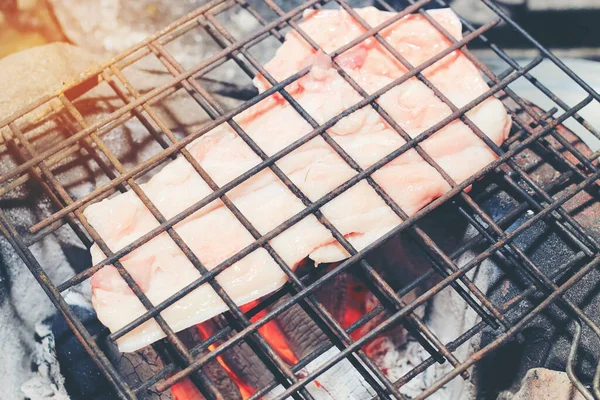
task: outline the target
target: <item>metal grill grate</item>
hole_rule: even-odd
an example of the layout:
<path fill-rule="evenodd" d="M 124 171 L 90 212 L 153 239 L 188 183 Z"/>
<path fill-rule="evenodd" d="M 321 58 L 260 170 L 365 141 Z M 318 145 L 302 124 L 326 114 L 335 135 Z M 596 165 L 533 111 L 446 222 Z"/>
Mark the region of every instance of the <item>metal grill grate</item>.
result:
<path fill-rule="evenodd" d="M 39 100 L 0 123 L 0 129 L 9 129 L 5 138 L 25 161 L 0 178 L 0 196 L 30 181 L 40 185 L 55 207 L 53 214 L 30 227 L 27 235 L 20 234 L 4 210 L 0 210 L 0 228 L 122 398 L 136 398 L 136 394 L 152 388 L 162 391 L 188 375 L 208 398 L 221 398 L 217 388 L 202 371 L 203 366 L 243 340 L 259 355 L 276 379 L 250 397 L 259 398 L 280 384 L 286 390 L 277 397 L 312 398 L 305 386 L 346 357 L 381 398 L 403 398 L 399 388 L 436 362 L 452 364 L 451 371 L 415 398 L 424 399 L 459 375 L 467 380 L 470 366 L 517 334 L 553 302 L 574 319 L 578 333 L 584 325 L 599 333 L 600 329 L 578 306 L 562 295 L 600 262 L 600 245 L 587 226 L 565 203 L 585 191 L 594 203 L 600 201 L 597 184 L 600 172 L 594 161 L 599 153 L 585 155 L 557 129 L 567 119 L 574 119 L 595 136 L 600 136 L 577 112 L 600 98 L 596 92 L 512 21 L 490 0 L 483 0 L 499 17 L 478 29 L 463 21 L 466 36 L 458 42 L 424 11 L 428 8 L 447 5 L 441 0 L 411 1 L 407 7 L 376 1 L 378 8 L 400 12 L 379 27 L 369 27 L 345 0 L 310 0 L 287 12 L 270 0 L 263 1 L 276 16 L 269 22 L 246 0 L 213 0 L 52 95 Z M 281 82 L 276 83 L 250 50 L 269 36 L 282 41 L 285 29 L 295 29 L 312 47 L 319 48 L 296 24 L 303 10 L 330 4 L 343 8 L 367 29 L 364 34 L 331 54 L 332 59 L 371 36 L 410 71 L 370 96 L 334 63 L 339 73 L 365 99 L 323 124 L 318 124 L 283 88 L 308 73 L 308 67 Z M 63 298 L 64 291 L 81 283 L 107 264 L 113 264 L 148 311 L 108 338 L 116 340 L 153 317 L 167 335 L 167 344 L 179 359 L 138 387 L 129 387 Z M 118 260 L 165 230 L 203 276 L 155 307 Z M 358 252 L 318 209 L 364 178 L 404 222 L 369 247 Z M 215 199 L 221 199 L 256 240 L 251 245 L 208 271 L 172 227 Z M 326 226 L 351 257 L 315 279 L 295 273 L 268 244 L 270 240 L 311 213 Z M 372 173 L 409 149 L 414 149 L 453 187 L 450 191 L 410 217 L 369 177 Z M 317 135 L 322 137 L 358 174 L 315 202 L 309 200 L 274 163 Z M 303 210 L 265 235 L 261 235 L 227 197 L 227 192 L 264 169 L 270 169 L 306 205 Z M 82 208 L 127 188 L 133 190 L 161 224 L 120 251 L 112 252 L 83 216 Z M 135 182 L 140 176 L 176 154 L 182 154 L 213 190 L 211 195 L 171 219 L 164 218 Z M 313 131 L 272 156 L 266 155 L 232 118 L 277 91 L 312 127 Z M 373 107 L 407 143 L 364 170 L 326 133 L 340 119 L 365 106 Z M 458 117 L 499 156 L 495 161 L 459 185 L 419 146 L 421 142 Z M 159 313 L 207 281 L 229 307 L 231 325 L 189 351 Z M 224 269 L 262 246 L 289 277 L 289 283 L 244 314 L 214 279 Z M 261 158 L 263 162 L 220 188 L 184 147 L 222 122 L 228 124 Z M 412 139 L 375 101 L 382 93 L 416 76 L 452 109 L 452 114 Z M 291 367 L 284 362 L 256 330 L 293 305 L 299 303 L 331 340 Z M 96 242 L 108 258 L 58 285 L 52 282 L 29 247 L 67 224 L 87 247 Z M 364 257 L 400 232 L 407 232 L 431 258 L 431 268 L 414 283 L 396 292 Z M 360 348 L 384 330 L 400 322 L 432 356 L 396 382 L 391 382 Z M 489 78 L 490 90 L 463 107 L 457 109 L 421 72 L 458 48 Z M 420 13 L 454 44 L 420 66 L 413 66 L 377 33 L 409 13 Z M 346 329 L 313 296 L 316 290 L 344 271 L 360 275 L 382 303 Z M 413 311 L 449 285 L 453 287 L 482 320 L 454 341 L 443 343 Z M 226 111 L 199 79 L 231 60 L 252 79 L 259 71 L 273 87 Z M 534 284 L 504 304 L 494 304 L 465 274 L 490 257 L 500 257 L 509 265 L 526 272 Z M 514 241 L 540 220 L 560 231 L 576 250 L 576 256 L 563 265 L 555 265 L 552 274 L 546 274 Z M 102 137 L 132 118 L 138 119 L 164 150 L 127 170 Z M 420 219 L 445 203 L 481 233 L 449 255 L 417 225 Z M 183 87 L 214 121 L 180 140 L 153 108 L 155 104 Z M 84 148 L 105 172 L 109 182 L 74 200 L 54 174 L 61 161 Z M 64 110 L 71 117 L 71 136 L 40 151 L 19 120 L 43 104 L 51 104 L 56 114 Z M 464 114 L 493 94 L 506 104 L 517 129 L 502 147 L 497 146 Z M 168 51 L 168 44 L 193 29 L 204 29 L 222 49 L 191 68 L 184 69 Z M 480 198 L 463 191 L 483 176 L 492 174 L 497 185 L 514 193 L 518 205 L 500 220 L 494 220 L 481 206 Z M 544 60 L 550 60 L 587 93 L 584 99 L 571 108 L 529 73 Z M 125 105 L 95 122 L 88 122 L 75 106 L 75 100 L 99 81 L 106 81 Z M 523 67 L 484 36 L 503 19 L 541 54 Z M 141 95 L 128 80 L 122 70 L 153 54 L 174 77 L 166 84 Z M 523 150 L 535 147 L 547 161 L 560 166 L 560 173 L 550 185 L 540 185 L 518 159 Z M 233 7 L 244 7 L 262 27 L 241 40 L 236 40 L 217 16 Z M 543 112 L 527 103 L 510 89 L 511 82 L 525 78 L 562 108 Z M 475 40 L 487 46 L 509 67 L 498 76 L 463 46 Z M 456 358 L 455 349 L 488 327 L 497 338 L 463 360 Z M 437 273 L 441 279 L 409 305 L 401 298 L 414 287 Z M 385 310 L 390 314 L 383 323 L 356 341 L 349 334 Z M 309 374 L 301 376 L 298 371 L 334 345 L 340 352 Z M 535 293 L 543 293 L 543 300 L 510 319 L 505 314 Z M 581 392 L 600 397 L 597 378 L 589 389 L 572 373 L 568 374 Z M 465 265 L 458 266 L 457 258 L 468 250 L 487 247 Z M 249 318 L 289 293 L 290 297 L 253 323 Z M 530 209 L 535 214 L 510 232 L 505 229 Z M 579 332 L 572 343 L 574 353 L 579 346 Z M 208 347 L 222 339 L 226 341 L 208 352 Z"/>

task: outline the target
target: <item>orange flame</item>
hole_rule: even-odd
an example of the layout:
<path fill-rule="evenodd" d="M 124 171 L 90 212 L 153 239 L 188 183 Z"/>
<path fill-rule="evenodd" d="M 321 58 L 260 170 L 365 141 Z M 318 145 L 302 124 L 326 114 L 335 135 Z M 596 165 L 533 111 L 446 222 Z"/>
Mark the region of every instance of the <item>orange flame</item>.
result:
<path fill-rule="evenodd" d="M 288 344 L 284 333 L 279 325 L 276 321 L 271 321 L 258 329 L 258 332 L 273 349 L 284 361 L 290 365 L 296 364 L 298 360 Z M 188 378 L 170 387 L 175 400 L 199 400 L 203 398 L 199 391 Z M 247 383 L 230 368 L 221 356 L 216 356 L 217 361 L 227 373 L 232 381 L 237 385 L 243 400 L 247 399 L 257 390 Z M 203 340 L 208 339 L 213 333 L 208 324 L 198 324 L 196 326 Z M 246 312 L 259 304 L 259 300 L 255 300 L 240 307 L 243 312 Z M 249 319 L 254 322 L 266 315 L 267 311 L 264 309 Z M 213 344 L 208 347 L 211 352 L 217 347 Z"/>
<path fill-rule="evenodd" d="M 170 389 L 173 396 L 174 400 L 204 400 L 204 397 L 192 382 L 188 379 L 185 379 L 173 385 Z"/>
<path fill-rule="evenodd" d="M 278 323 L 274 319 L 258 329 L 258 331 L 261 335 L 273 349 L 284 361 L 290 365 L 294 365 L 299 361 L 288 344 L 284 333 Z M 259 304 L 258 299 L 240 307 L 240 308 L 244 313 Z M 250 318 L 250 322 L 255 322 L 267 314 L 267 310 L 262 310 L 254 316 Z"/>
<path fill-rule="evenodd" d="M 257 329 L 259 333 L 280 357 L 287 363 L 292 366 L 298 363 L 298 359 L 290 347 L 283 331 L 277 321 L 273 320 Z M 346 308 L 341 323 L 345 329 L 355 322 L 367 312 L 366 297 L 368 290 L 361 282 L 355 281 L 349 284 Z M 195 386 L 188 378 L 170 387 L 175 400 L 200 400 L 204 398 Z M 216 359 L 239 389 L 242 398 L 246 400 L 257 390 L 247 383 L 228 366 L 222 357 L 218 355 Z M 208 324 L 198 324 L 196 326 L 203 340 L 208 339 L 213 333 Z M 243 312 L 247 312 L 259 304 L 260 300 L 256 300 L 239 307 Z M 250 318 L 250 322 L 254 322 L 268 314 L 265 309 Z M 351 336 L 355 340 L 361 337 L 364 333 L 360 329 L 353 332 Z M 211 352 L 217 347 L 213 344 L 208 347 Z M 319 382 L 315 381 L 317 387 L 323 388 Z"/>
<path fill-rule="evenodd" d="M 238 388 L 243 399 L 245 400 L 251 396 L 255 389 L 248 384 L 231 369 L 225 362 L 221 356 L 216 356 L 217 361 L 228 374 L 230 378 L 234 381 Z M 203 340 L 209 339 L 213 332 L 208 328 L 206 324 L 197 324 L 196 326 Z M 216 347 L 213 343 L 207 348 L 211 351 L 214 351 Z"/>
<path fill-rule="evenodd" d="M 338 321 L 342 324 L 342 328 L 347 328 L 367 313 L 365 300 L 368 290 L 365 285 L 357 281 L 349 283 L 347 301 L 342 321 Z M 355 340 L 359 339 L 363 334 L 360 329 L 356 329 L 350 336 Z"/>

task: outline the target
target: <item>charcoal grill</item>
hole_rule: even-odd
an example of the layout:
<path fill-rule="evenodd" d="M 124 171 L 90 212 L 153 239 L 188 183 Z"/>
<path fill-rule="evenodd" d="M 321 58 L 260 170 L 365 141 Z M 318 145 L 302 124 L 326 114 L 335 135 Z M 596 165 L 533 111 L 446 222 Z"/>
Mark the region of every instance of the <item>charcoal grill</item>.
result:
<path fill-rule="evenodd" d="M 40 186 L 53 204 L 53 214 L 29 227 L 29 232 L 19 232 L 5 210 L 0 210 L 0 230 L 66 320 L 70 327 L 121 398 L 132 399 L 149 388 L 161 391 L 189 376 L 207 398 L 223 398 L 201 368 L 239 342 L 246 341 L 275 376 L 272 383 L 251 395 L 254 400 L 281 384 L 286 390 L 277 397 L 312 398 L 305 386 L 346 357 L 381 398 L 404 398 L 399 389 L 434 363 L 449 363 L 453 369 L 415 398 L 424 400 L 453 379 L 469 378 L 469 368 L 515 336 L 550 305 L 559 306 L 577 327 L 566 369 L 572 383 L 588 398 L 600 398 L 600 368 L 591 382 L 583 383 L 573 371 L 582 329 L 590 329 L 600 338 L 600 327 L 564 294 L 600 263 L 600 246 L 597 233 L 600 215 L 592 214 L 597 223 L 578 219 L 568 201 L 584 193 L 592 204 L 599 203 L 597 153 L 588 154 L 563 134 L 562 123 L 572 118 L 598 138 L 600 134 L 577 113 L 600 97 L 594 90 L 514 22 L 491 0 L 482 0 L 498 17 L 477 29 L 463 19 L 465 37 L 458 42 L 424 11 L 429 8 L 448 5 L 442 0 L 423 0 L 400 4 L 376 0 L 377 7 L 400 13 L 379 27 L 368 27 L 345 0 L 308 0 L 292 10 L 284 10 L 272 0 L 263 0 L 275 16 L 267 21 L 248 0 L 212 0 L 166 28 L 87 73 L 50 96 L 38 100 L 0 123 L 8 141 L 23 160 L 16 168 L 0 177 L 0 195 L 5 195 L 26 182 Z M 374 37 L 409 70 L 405 75 L 370 96 L 346 75 L 341 74 L 365 99 L 323 124 L 318 124 L 283 88 L 309 72 L 307 67 L 282 82 L 276 82 L 251 53 L 252 47 L 269 37 L 282 40 L 285 29 L 294 29 L 316 48 L 316 44 L 296 25 L 304 10 L 328 5 L 340 6 L 366 28 L 366 33 L 330 55 L 334 58 L 366 38 Z M 113 264 L 148 311 L 120 330 L 109 335 L 113 341 L 153 317 L 167 336 L 165 343 L 177 357 L 152 378 L 135 387 L 130 387 L 62 296 L 66 290 L 82 283 L 106 264 Z M 203 276 L 159 305 L 153 305 L 118 260 L 165 230 L 169 234 Z M 221 199 L 255 238 L 255 242 L 208 272 L 172 227 L 215 199 Z M 404 222 L 368 247 L 358 252 L 320 212 L 319 208 L 364 178 Z M 314 214 L 352 256 L 314 280 L 292 271 L 268 244 L 271 239 L 309 214 Z M 372 173 L 408 149 L 415 149 L 453 187 L 449 192 L 410 217 L 369 177 Z M 277 160 L 320 134 L 358 174 L 313 203 L 275 166 Z M 304 204 L 306 208 L 270 232 L 262 236 L 227 198 L 227 192 L 248 178 L 269 167 Z M 118 252 L 112 252 L 82 215 L 82 208 L 127 187 L 135 191 L 161 225 Z M 211 187 L 214 193 L 171 219 L 165 219 L 137 185 L 136 178 L 177 154 L 183 154 Z M 237 114 L 278 91 L 314 129 L 310 133 L 274 155 L 268 157 L 232 119 Z M 346 116 L 365 106 L 372 106 L 408 143 L 364 170 L 328 135 L 327 129 Z M 499 157 L 466 181 L 456 184 L 418 144 L 455 119 L 463 120 Z M 188 144 L 221 123 L 228 123 L 264 161 L 223 187 L 218 187 L 184 148 Z M 214 279 L 222 270 L 261 246 L 267 250 L 290 278 L 284 287 L 245 313 L 235 304 Z M 207 281 L 228 306 L 232 323 L 189 351 L 159 313 Z M 452 114 L 412 140 L 375 101 L 382 93 L 414 76 L 421 80 L 452 109 Z M 286 364 L 256 330 L 296 303 L 300 305 L 331 340 L 293 366 Z M 88 246 L 95 241 L 108 258 L 59 284 L 52 282 L 29 247 L 66 225 Z M 459 48 L 488 78 L 491 89 L 462 108 L 457 108 L 421 74 L 424 69 Z M 409 13 L 420 13 L 452 42 L 452 46 L 421 65 L 413 67 L 378 34 L 381 29 Z M 401 322 L 429 353 L 430 357 L 399 380 L 392 383 L 360 348 L 388 328 Z M 431 265 L 418 280 L 398 291 L 364 258 L 402 231 L 410 235 L 430 257 Z M 344 330 L 314 295 L 314 291 L 345 271 L 356 271 L 382 303 Z M 443 343 L 413 311 L 449 285 L 456 290 L 482 320 L 450 343 Z M 230 61 L 252 78 L 259 71 L 273 87 L 226 111 L 198 78 Z M 465 274 L 492 256 L 500 256 L 513 267 L 528 274 L 532 284 L 501 305 L 482 293 Z M 577 250 L 574 258 L 545 272 L 515 242 L 521 235 L 540 220 L 557 229 Z M 131 118 L 139 119 L 162 147 L 161 151 L 127 170 L 102 138 Z M 153 105 L 183 87 L 214 121 L 180 140 L 153 109 Z M 420 219 L 443 205 L 466 219 L 481 233 L 450 255 L 419 227 Z M 109 181 L 80 198 L 73 199 L 54 173 L 62 160 L 84 148 L 106 172 Z M 40 150 L 19 120 L 46 103 L 69 114 L 73 122 L 70 137 Z M 512 137 L 499 148 L 464 114 L 490 96 L 498 96 L 508 108 L 515 125 Z M 167 44 L 193 29 L 204 29 L 222 49 L 191 68 L 184 69 L 169 52 Z M 477 196 L 464 190 L 491 173 L 514 194 L 518 206 L 501 220 L 496 220 L 481 206 Z M 77 98 L 104 79 L 125 105 L 94 122 L 87 122 L 74 103 Z M 584 99 L 573 107 L 566 104 L 529 73 L 544 60 L 549 60 L 586 93 Z M 149 55 L 156 56 L 173 77 L 168 83 L 141 95 L 121 71 Z M 539 57 L 522 66 L 487 38 L 485 34 L 500 23 L 508 24 L 529 44 L 539 51 Z M 259 22 L 260 28 L 242 40 L 236 40 L 217 16 L 234 7 L 243 7 Z M 542 185 L 520 159 L 524 150 L 536 148 L 548 163 L 560 166 L 551 182 Z M 509 85 L 517 79 L 527 79 L 559 107 L 543 112 L 515 94 Z M 508 66 L 505 72 L 497 75 L 463 46 L 476 41 L 492 50 Z M 461 361 L 455 354 L 456 348 L 486 330 L 494 339 Z M 440 279 L 413 302 L 405 303 L 401 296 L 436 274 Z M 385 310 L 389 315 L 371 331 L 356 341 L 349 334 Z M 313 372 L 302 375 L 297 372 L 333 346 L 340 351 Z M 456 260 L 462 253 L 485 246 L 474 259 L 459 267 Z M 249 319 L 285 295 L 292 296 L 252 323 Z M 505 315 L 535 294 L 540 301 L 518 311 L 518 317 Z M 509 232 L 506 227 L 529 212 L 527 220 Z M 207 352 L 208 347 L 225 337 L 224 342 Z"/>

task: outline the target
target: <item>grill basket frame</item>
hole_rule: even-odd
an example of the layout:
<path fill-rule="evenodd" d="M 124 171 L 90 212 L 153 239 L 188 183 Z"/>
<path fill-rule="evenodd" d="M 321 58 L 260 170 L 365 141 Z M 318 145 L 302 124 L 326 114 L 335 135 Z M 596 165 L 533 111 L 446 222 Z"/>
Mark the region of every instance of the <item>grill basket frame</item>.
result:
<path fill-rule="evenodd" d="M 0 122 L 0 128 L 10 131 L 4 141 L 13 143 L 23 161 L 16 169 L 0 177 L 0 197 L 31 180 L 39 184 L 56 206 L 53 214 L 30 227 L 27 235 L 20 234 L 6 212 L 0 208 L 0 229 L 122 399 L 132 399 L 149 388 L 164 389 L 189 375 L 207 398 L 219 398 L 221 394 L 200 368 L 243 340 L 261 357 L 276 379 L 252 395 L 251 399 L 259 398 L 279 384 L 286 389 L 279 397 L 312 398 L 305 386 L 345 357 L 360 372 L 380 398 L 405 398 L 398 389 L 437 361 L 451 363 L 452 370 L 415 398 L 424 399 L 459 375 L 467 380 L 469 367 L 516 335 L 549 305 L 556 304 L 574 319 L 578 333 L 585 325 L 600 336 L 600 328 L 575 304 L 563 294 L 600 263 L 600 242 L 563 205 L 584 189 L 599 203 L 597 153 L 585 156 L 555 129 L 571 117 L 600 139 L 600 135 L 577 112 L 592 102 L 600 102 L 600 95 L 508 17 L 492 0 L 481 0 L 497 15 L 494 20 L 476 29 L 463 19 L 464 38 L 458 42 L 424 11 L 431 6 L 448 6 L 443 0 L 410 0 L 406 8 L 400 7 L 398 18 L 411 13 L 421 13 L 454 44 L 421 66 L 408 66 L 408 72 L 384 90 L 416 76 L 453 110 L 451 115 L 413 139 L 393 153 L 363 171 L 325 132 L 340 116 L 320 126 L 283 88 L 308 72 L 308 67 L 280 83 L 271 79 L 272 88 L 230 110 L 224 110 L 196 78 L 230 59 L 251 77 L 258 71 L 270 80 L 268 73 L 248 50 L 267 37 L 283 38 L 280 30 L 291 28 L 306 38 L 296 24 L 304 9 L 335 3 L 357 18 L 346 0 L 310 0 L 288 12 L 270 0 L 263 1 L 278 17 L 266 22 L 247 0 L 213 0 L 128 50 L 93 69 L 51 95 L 42 98 Z M 153 317 L 168 335 L 164 342 L 179 359 L 138 387 L 129 387 L 62 296 L 105 264 L 113 264 L 149 311 L 109 337 L 114 340 Z M 310 202 L 274 164 L 284 153 L 268 157 L 232 119 L 236 114 L 278 91 L 315 130 L 286 148 L 288 152 L 313 137 L 321 136 L 357 171 L 357 175 L 316 202 Z M 171 156 L 182 154 L 190 160 L 184 146 L 221 123 L 227 123 L 264 159 L 259 165 L 219 189 L 197 165 L 193 166 L 213 187 L 212 195 L 167 221 L 136 184 L 136 178 Z M 159 305 L 153 306 L 117 259 L 166 230 L 203 276 Z M 238 253 L 208 272 L 171 227 L 215 198 L 220 198 L 256 239 L 250 250 Z M 358 251 L 319 213 L 319 208 L 361 179 L 366 179 L 403 220 L 401 225 L 365 249 Z M 268 243 L 270 239 L 308 214 L 315 214 L 352 256 L 318 279 L 310 281 L 298 275 L 279 258 Z M 409 217 L 369 177 L 376 169 L 409 149 L 414 149 L 451 184 L 452 190 Z M 260 234 L 226 197 L 227 191 L 265 167 L 270 169 L 306 204 L 304 210 L 264 236 Z M 107 197 L 126 185 L 137 194 L 160 222 L 160 226 L 120 251 L 112 252 L 86 220 L 81 211 L 89 204 Z M 464 182 L 456 184 L 418 144 L 452 120 L 461 119 L 498 154 L 499 158 Z M 245 313 L 230 299 L 214 279 L 216 274 L 258 247 L 266 248 L 289 276 L 289 282 L 267 300 Z M 232 324 L 189 351 L 158 313 L 206 281 L 214 288 L 228 306 Z M 293 304 L 300 304 L 331 340 L 293 366 L 287 365 L 258 333 L 257 329 Z M 59 284 L 53 283 L 29 247 L 67 224 L 87 247 L 97 242 L 109 258 Z M 364 257 L 384 242 L 406 230 L 432 258 L 431 268 L 419 279 L 397 293 Z M 465 106 L 457 109 L 420 72 L 455 49 L 460 49 L 490 81 L 490 90 Z M 316 289 L 350 268 L 361 275 L 382 303 L 345 330 L 312 295 Z M 392 383 L 360 348 L 384 329 L 400 322 L 432 356 L 399 380 Z M 447 286 L 453 287 L 482 320 L 451 343 L 442 343 L 413 311 Z M 557 266 L 555 276 L 547 276 L 514 242 L 519 235 L 541 219 L 562 231 L 579 250 L 568 264 Z M 494 304 L 465 274 L 496 253 L 530 274 L 534 284 L 503 305 Z M 111 181 L 83 197 L 74 200 L 52 171 L 60 162 L 54 155 L 83 150 L 102 153 L 111 164 L 105 169 Z M 145 124 L 165 149 L 127 171 L 103 141 L 101 137 L 133 117 Z M 450 204 L 482 234 L 451 255 L 444 252 L 417 224 L 420 219 L 444 204 Z M 214 121 L 179 141 L 152 107 L 155 102 L 182 88 L 192 94 Z M 508 109 L 518 131 L 499 149 L 464 114 L 492 94 L 517 106 L 533 120 L 527 123 L 514 109 Z M 53 108 L 68 113 L 77 126 L 67 140 L 39 152 L 18 121 L 44 104 L 61 104 Z M 523 196 L 517 214 L 509 221 L 494 221 L 464 189 L 489 173 L 499 173 L 506 184 Z M 192 29 L 205 29 L 223 49 L 191 69 L 184 70 L 164 46 Z M 566 190 L 540 187 L 515 159 L 522 150 L 539 145 L 567 170 L 555 180 L 575 183 Z M 76 99 L 104 79 L 126 104 L 93 124 L 87 123 L 75 105 Z M 549 60 L 587 94 L 583 100 L 571 108 L 529 73 L 544 60 Z M 155 55 L 173 76 L 169 83 L 141 95 L 121 71 L 148 55 Z M 484 35 L 502 21 L 513 28 L 541 55 L 523 67 Z M 246 39 L 236 41 L 216 16 L 231 7 L 243 7 L 257 18 L 262 27 Z M 562 109 L 541 113 L 512 91 L 509 85 L 519 78 L 528 80 Z M 464 46 L 473 41 L 482 42 L 510 67 L 498 76 Z M 496 333 L 496 339 L 461 361 L 454 356 L 455 349 L 487 328 Z M 504 314 L 530 295 L 544 292 L 544 300 L 512 322 Z M 349 334 L 385 309 L 389 314 L 386 321 L 357 341 Z M 401 299 L 409 290 L 437 273 L 441 279 L 409 305 Z M 334 345 L 340 352 L 310 374 L 299 376 L 298 371 Z M 342 117 L 363 106 L 372 107 L 385 119 L 391 118 L 374 102 L 384 89 L 371 96 L 364 93 L 364 100 L 342 113 Z M 457 256 L 483 243 L 490 246 L 462 267 L 454 261 Z M 568 376 L 582 393 L 600 399 L 598 379 L 588 388 L 570 371 Z M 386 46 L 384 39 L 376 35 L 380 28 L 365 27 L 368 32 L 332 54 L 332 59 L 370 35 Z M 287 293 L 292 297 L 253 323 L 248 319 Z M 534 215 L 509 233 L 505 228 L 527 209 L 535 210 Z M 208 353 L 208 346 L 226 337 L 225 342 Z M 374 1 L 382 9 L 394 10 L 383 0 Z M 580 342 L 578 334 L 571 345 L 575 355 Z M 550 137 L 562 146 L 561 152 L 548 141 Z M 402 135 L 406 135 L 392 120 L 388 122 Z M 390 51 L 402 64 L 407 62 L 396 52 Z M 574 357 L 569 358 L 567 371 L 572 370 Z M 569 279 L 557 281 L 568 270 Z"/>

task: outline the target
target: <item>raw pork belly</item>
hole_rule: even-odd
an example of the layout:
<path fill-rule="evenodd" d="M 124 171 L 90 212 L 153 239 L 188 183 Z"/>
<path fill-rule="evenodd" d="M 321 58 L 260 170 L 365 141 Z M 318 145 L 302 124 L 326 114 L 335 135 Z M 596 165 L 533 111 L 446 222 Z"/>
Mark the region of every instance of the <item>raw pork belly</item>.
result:
<path fill-rule="evenodd" d="M 329 58 L 311 47 L 295 32 L 290 32 L 266 69 L 279 81 L 310 65 L 310 72 L 286 88 L 318 123 L 322 123 L 363 99 L 334 69 Z M 167 234 L 163 233 L 120 260 L 153 304 L 158 304 L 201 276 Z M 216 200 L 176 225 L 175 229 L 204 265 L 210 269 L 253 242 L 251 235 L 220 200 Z M 359 251 L 399 224 L 401 220 L 363 180 L 321 208 L 322 212 Z M 316 137 L 277 162 L 277 166 L 314 202 L 356 174 L 321 137 Z M 451 188 L 442 177 L 412 149 L 373 174 L 374 179 L 410 216 Z M 303 209 L 303 203 L 267 168 L 226 194 L 262 235 Z M 406 142 L 368 105 L 343 119 L 328 131 L 335 141 L 365 169 Z M 237 116 L 235 120 L 268 155 L 272 155 L 313 129 L 279 94 L 274 94 Z M 117 251 L 157 226 L 157 221 L 134 193 L 130 191 L 89 206 L 84 214 L 112 251 Z M 456 119 L 421 144 L 455 181 L 461 182 L 493 160 L 496 155 L 464 124 Z M 262 161 L 227 124 L 223 124 L 191 143 L 187 148 L 218 185 L 222 186 Z M 379 97 L 378 102 L 410 136 L 414 137 L 450 114 L 451 110 L 424 84 L 414 77 Z M 165 217 L 170 218 L 211 193 L 209 187 L 181 155 L 141 187 Z M 241 305 L 276 290 L 286 282 L 286 276 L 265 249 L 259 248 L 218 275 L 217 280 L 236 303 Z M 292 269 L 307 256 L 319 263 L 339 261 L 349 256 L 312 214 L 269 242 Z M 404 74 L 407 70 L 373 38 L 369 38 L 334 59 L 366 92 L 373 93 Z M 98 271 L 92 278 L 92 301 L 99 318 L 112 332 L 144 313 L 145 309 L 112 265 Z M 418 66 L 452 44 L 421 15 L 408 15 L 383 30 L 380 34 L 413 65 Z M 425 70 L 424 74 L 459 108 L 489 89 L 478 70 L 460 51 L 454 51 Z M 327 53 L 331 53 L 366 31 L 346 11 L 308 10 L 300 27 Z M 160 314 L 176 332 L 226 311 L 226 306 L 208 284 L 204 284 Z M 466 114 L 497 145 L 507 138 L 511 121 L 499 99 L 490 98 Z M 134 351 L 165 336 L 155 321 L 150 320 L 118 340 L 121 351 Z M 462 38 L 460 22 L 451 10 L 436 10 L 429 13 L 457 39 Z M 370 8 L 356 10 L 373 28 L 395 14 Z M 91 248 L 93 263 L 101 262 L 104 255 L 96 245 Z M 263 92 L 269 85 L 260 74 L 253 83 Z"/>

